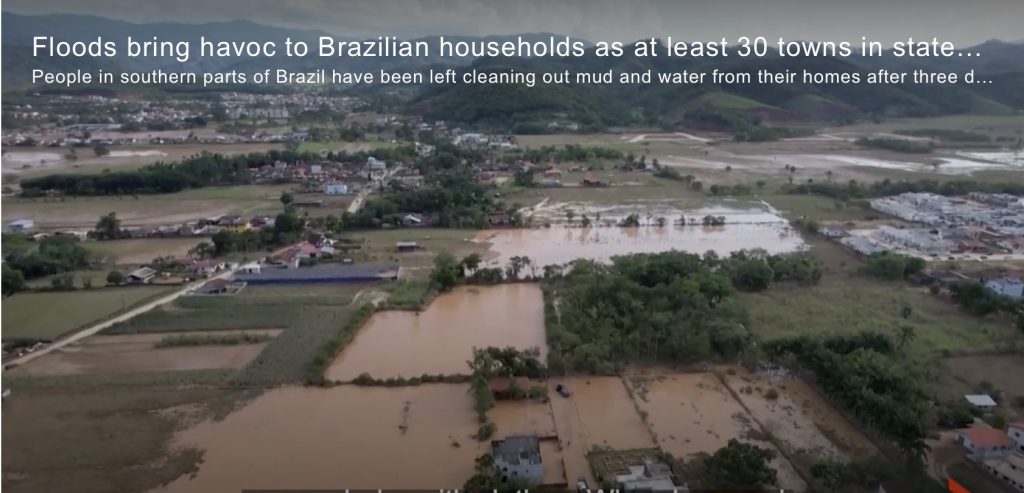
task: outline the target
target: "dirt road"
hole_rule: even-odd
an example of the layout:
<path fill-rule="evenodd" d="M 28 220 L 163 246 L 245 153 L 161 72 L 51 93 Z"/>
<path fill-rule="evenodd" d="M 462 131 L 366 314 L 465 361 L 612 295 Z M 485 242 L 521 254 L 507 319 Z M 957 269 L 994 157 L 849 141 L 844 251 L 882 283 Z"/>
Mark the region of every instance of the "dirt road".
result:
<path fill-rule="evenodd" d="M 225 271 L 214 276 L 186 284 L 181 289 L 162 297 L 132 309 L 113 318 L 102 321 L 89 326 L 73 334 L 58 340 L 38 350 L 4 362 L 5 368 L 11 365 L 19 365 L 27 363 L 39 357 L 98 333 L 104 329 L 113 325 L 127 320 L 160 306 L 171 302 L 211 280 L 227 278 L 234 274 L 239 267 Z M 274 252 L 270 255 L 275 255 L 292 247 L 291 245 Z"/>

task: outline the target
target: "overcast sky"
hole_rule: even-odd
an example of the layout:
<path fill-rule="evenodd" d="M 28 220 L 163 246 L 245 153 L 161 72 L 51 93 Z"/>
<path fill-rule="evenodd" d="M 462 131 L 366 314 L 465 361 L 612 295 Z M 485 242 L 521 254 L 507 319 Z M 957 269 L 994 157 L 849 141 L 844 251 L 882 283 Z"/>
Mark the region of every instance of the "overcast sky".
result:
<path fill-rule="evenodd" d="M 862 35 L 889 42 L 910 36 L 931 38 L 935 36 L 961 44 L 975 43 L 995 38 L 1011 41 L 1024 40 L 1024 0 L 762 0 L 302 0 L 4 0 L 3 10 L 27 14 L 69 13 L 98 15 L 136 22 L 199 22 L 245 19 L 269 25 L 296 28 L 315 28 L 341 35 L 361 37 L 384 35 L 411 37 L 435 34 L 487 35 L 545 31 L 597 40 L 632 40 L 654 36 L 699 39 L 761 35 L 806 40 L 859 40 Z"/>

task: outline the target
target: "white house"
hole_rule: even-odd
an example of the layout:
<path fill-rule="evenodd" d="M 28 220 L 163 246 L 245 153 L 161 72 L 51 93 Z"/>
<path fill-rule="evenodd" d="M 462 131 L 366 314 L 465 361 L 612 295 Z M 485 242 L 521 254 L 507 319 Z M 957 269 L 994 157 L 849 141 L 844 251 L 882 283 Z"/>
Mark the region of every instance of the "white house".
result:
<path fill-rule="evenodd" d="M 1013 451 L 1017 443 L 1001 430 L 985 425 L 979 425 L 957 430 L 957 442 L 964 446 L 970 453 L 980 458 L 1004 455 Z"/>
<path fill-rule="evenodd" d="M 989 290 L 1001 295 L 1016 299 L 1021 299 L 1024 295 L 1024 279 L 1020 278 L 1006 277 L 986 280 L 984 284 Z"/>
<path fill-rule="evenodd" d="M 492 441 L 492 455 L 496 469 L 506 481 L 516 479 L 534 485 L 539 485 L 543 483 L 544 469 L 539 447 L 539 439 L 535 436 L 512 436 L 502 440 Z"/>
<path fill-rule="evenodd" d="M 328 195 L 343 195 L 348 193 L 348 186 L 343 183 L 326 183 L 324 186 L 324 193 Z"/>
<path fill-rule="evenodd" d="M 1009 425 L 1007 433 L 1009 437 L 1015 441 L 1017 445 L 1017 450 L 1024 452 L 1024 421 L 1015 423 Z"/>
<path fill-rule="evenodd" d="M 22 219 L 13 221 L 7 224 L 7 230 L 11 232 L 20 233 L 28 232 L 34 229 L 34 221 L 30 219 Z"/>
<path fill-rule="evenodd" d="M 963 397 L 973 406 L 984 411 L 990 411 L 997 407 L 997 403 L 987 394 L 968 394 Z"/>

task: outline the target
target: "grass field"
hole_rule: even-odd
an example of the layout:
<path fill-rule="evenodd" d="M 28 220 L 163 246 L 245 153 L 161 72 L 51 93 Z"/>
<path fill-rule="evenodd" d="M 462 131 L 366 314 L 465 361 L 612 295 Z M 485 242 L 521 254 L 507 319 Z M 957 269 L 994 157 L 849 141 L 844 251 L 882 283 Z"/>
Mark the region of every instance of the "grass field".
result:
<path fill-rule="evenodd" d="M 371 151 L 377 149 L 391 149 L 399 146 L 401 143 L 382 141 L 335 142 L 312 142 L 309 141 L 299 144 L 299 150 L 303 152 L 338 151 L 356 152 L 365 151 Z"/>
<path fill-rule="evenodd" d="M 901 282 L 883 282 L 855 273 L 860 259 L 837 244 L 820 240 L 812 240 L 813 252 L 828 265 L 828 271 L 817 286 L 776 285 L 765 291 L 757 293 L 740 293 L 740 298 L 748 307 L 751 317 L 751 328 L 756 335 L 765 340 L 797 335 L 849 333 L 862 330 L 876 330 L 893 333 L 901 326 L 913 326 L 916 337 L 909 345 L 910 354 L 929 357 L 942 350 L 971 350 L 992 349 L 1015 341 L 1019 337 L 1010 326 L 969 315 L 958 307 L 933 295 L 926 289 Z M 904 306 L 911 307 L 910 317 L 903 318 Z"/>
<path fill-rule="evenodd" d="M 15 338 L 30 338 L 53 339 L 87 324 L 104 319 L 124 309 L 165 292 L 169 288 L 153 286 L 140 287 L 82 290 L 67 292 L 21 293 L 3 299 L 3 331 L 2 336 L 4 340 Z"/>
<path fill-rule="evenodd" d="M 186 190 L 178 193 L 134 196 L 24 199 L 4 196 L 2 217 L 5 222 L 17 219 L 33 219 L 38 229 L 57 228 L 92 229 L 101 215 L 115 212 L 122 223 L 122 227 L 137 226 L 152 226 L 177 223 L 227 214 L 238 214 L 275 213 L 281 210 L 280 196 L 282 192 L 291 189 L 291 185 L 247 185 L 227 187 L 212 187 Z"/>
<path fill-rule="evenodd" d="M 112 259 L 116 265 L 130 265 L 147 263 L 158 257 L 168 256 L 177 257 L 183 257 L 193 248 L 201 242 L 205 241 L 209 242 L 210 238 L 149 238 L 145 239 L 132 239 L 108 241 L 86 242 L 82 245 L 99 254 Z"/>

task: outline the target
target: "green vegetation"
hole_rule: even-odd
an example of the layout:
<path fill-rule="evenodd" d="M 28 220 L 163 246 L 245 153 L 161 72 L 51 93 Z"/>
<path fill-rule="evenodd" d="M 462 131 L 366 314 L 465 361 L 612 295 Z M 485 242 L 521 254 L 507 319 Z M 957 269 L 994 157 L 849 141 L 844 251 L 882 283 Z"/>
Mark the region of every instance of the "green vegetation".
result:
<path fill-rule="evenodd" d="M 918 257 L 909 256 L 887 252 L 882 252 L 868 256 L 860 270 L 866 274 L 884 280 L 893 281 L 906 279 L 907 277 L 918 273 L 924 269 L 926 265 L 925 261 Z"/>
<path fill-rule="evenodd" d="M 26 287 L 25 281 L 45 276 L 65 273 L 86 268 L 91 264 L 91 252 L 81 246 L 75 238 L 63 236 L 50 236 L 36 243 L 28 242 L 23 235 L 4 234 L 3 294 L 8 296 Z M 74 288 L 59 281 L 55 288 Z"/>
<path fill-rule="evenodd" d="M 992 183 L 979 182 L 971 180 L 951 180 L 941 181 L 926 179 L 914 181 L 894 181 L 886 180 L 865 184 L 852 180 L 846 183 L 818 182 L 786 186 L 782 189 L 787 193 L 796 194 L 819 195 L 841 200 L 873 198 L 894 195 L 909 192 L 928 192 L 948 196 L 966 195 L 971 192 L 1006 193 L 1019 196 L 1024 195 L 1024 182 L 1003 181 Z"/>
<path fill-rule="evenodd" d="M 846 336 L 832 336 L 823 338 L 801 337 L 777 340 L 766 344 L 765 353 L 774 358 L 791 357 L 802 367 L 813 372 L 817 383 L 825 392 L 870 426 L 892 440 L 909 459 L 922 460 L 927 447 L 924 441 L 930 428 L 928 398 L 918 380 L 891 357 L 897 348 L 889 337 L 875 332 L 862 332 Z"/>
<path fill-rule="evenodd" d="M 324 372 L 343 347 L 348 343 L 359 329 L 375 312 L 373 305 L 366 304 L 355 310 L 344 325 L 321 345 L 307 367 L 305 380 L 308 385 L 323 385 L 327 382 L 324 377 Z M 296 330 L 290 332 L 302 332 Z"/>
<path fill-rule="evenodd" d="M 112 316 L 117 313 L 143 303 L 166 292 L 166 288 L 155 286 L 141 286 L 126 288 L 113 288 L 57 292 L 23 293 L 4 299 L 2 312 L 3 320 L 3 341 L 22 338 L 51 340 L 84 326 Z"/>
<path fill-rule="evenodd" d="M 775 485 L 777 481 L 777 472 L 771 468 L 769 463 L 776 456 L 772 450 L 730 439 L 726 445 L 704 460 L 704 469 L 707 475 L 706 480 L 717 488 L 734 489 L 756 489 Z"/>
<path fill-rule="evenodd" d="M 157 342 L 154 347 L 160 348 L 215 345 L 229 345 L 252 344 L 262 343 L 273 339 L 273 335 L 262 333 L 236 333 L 234 334 L 186 334 L 166 336 Z"/>
<path fill-rule="evenodd" d="M 988 143 L 992 140 L 989 136 L 974 132 L 957 129 L 927 128 L 915 129 L 896 130 L 894 133 L 911 136 L 920 137 L 928 137 L 937 138 L 947 142 L 956 143 Z"/>

